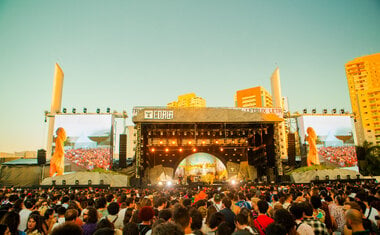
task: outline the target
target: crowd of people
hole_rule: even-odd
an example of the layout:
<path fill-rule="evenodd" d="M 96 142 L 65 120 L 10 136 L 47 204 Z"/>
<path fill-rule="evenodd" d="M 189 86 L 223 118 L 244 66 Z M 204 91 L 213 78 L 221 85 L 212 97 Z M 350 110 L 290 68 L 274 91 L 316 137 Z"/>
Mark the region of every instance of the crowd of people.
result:
<path fill-rule="evenodd" d="M 0 234 L 67 235 L 83 234 L 88 235 L 111 234 L 122 235 L 180 235 L 184 234 L 205 235 L 245 235 L 258 234 L 262 235 L 346 234 L 379 234 L 380 185 L 374 182 L 360 183 L 346 183 L 336 182 L 330 184 L 308 185 L 293 185 L 241 186 L 218 188 L 209 187 L 184 188 L 136 189 L 131 188 L 107 189 L 94 188 L 74 189 L 69 188 L 61 189 L 28 189 L 4 188 L 0 190 Z"/>
<path fill-rule="evenodd" d="M 109 146 L 104 148 L 81 149 L 75 149 L 65 150 L 65 158 L 77 165 L 85 168 L 89 170 L 91 170 L 95 168 L 101 168 L 106 170 L 110 169 L 110 165 L 111 157 L 110 150 Z"/>
<path fill-rule="evenodd" d="M 319 156 L 322 156 L 325 162 L 328 162 L 340 167 L 350 167 L 357 166 L 357 158 L 355 148 L 355 146 L 338 146 L 336 147 L 330 146 L 328 147 L 318 147 L 318 152 Z"/>

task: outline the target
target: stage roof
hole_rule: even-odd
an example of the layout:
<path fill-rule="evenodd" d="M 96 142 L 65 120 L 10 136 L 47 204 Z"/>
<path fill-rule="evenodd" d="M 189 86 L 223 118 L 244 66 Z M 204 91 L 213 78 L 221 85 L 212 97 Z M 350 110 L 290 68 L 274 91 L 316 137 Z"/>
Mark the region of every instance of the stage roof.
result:
<path fill-rule="evenodd" d="M 282 110 L 267 108 L 242 109 L 236 108 L 180 108 L 140 107 L 134 109 L 134 115 L 132 119 L 134 123 L 221 123 L 274 123 L 283 121 L 284 119 L 279 117 L 278 115 Z"/>

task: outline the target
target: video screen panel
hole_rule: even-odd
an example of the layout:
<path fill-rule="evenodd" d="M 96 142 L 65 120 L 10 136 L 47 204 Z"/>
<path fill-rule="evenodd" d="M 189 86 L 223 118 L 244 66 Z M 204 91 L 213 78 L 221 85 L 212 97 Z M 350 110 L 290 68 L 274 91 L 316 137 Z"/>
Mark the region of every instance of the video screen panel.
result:
<path fill-rule="evenodd" d="M 64 128 L 66 132 L 67 138 L 64 144 L 65 154 L 65 161 L 69 160 L 71 162 L 81 167 L 91 170 L 97 168 L 101 168 L 106 170 L 110 169 L 112 161 L 111 151 L 112 143 L 111 133 L 112 125 L 112 115 L 105 115 L 101 114 L 97 115 L 87 115 L 79 114 L 77 115 L 56 115 L 55 118 L 54 132 L 60 127 Z M 54 152 L 55 142 L 54 140 L 52 149 Z M 55 132 L 53 137 L 56 137 Z"/>
<path fill-rule="evenodd" d="M 317 136 L 317 141 L 316 141 L 318 152 L 320 162 L 328 163 L 338 167 L 353 167 L 357 166 L 357 158 L 355 149 L 354 126 L 353 121 L 350 116 L 339 116 L 317 115 L 315 116 L 302 116 L 297 120 L 298 124 L 301 143 L 308 145 L 307 141 L 305 141 L 306 131 L 308 127 L 312 127 L 315 131 Z"/>

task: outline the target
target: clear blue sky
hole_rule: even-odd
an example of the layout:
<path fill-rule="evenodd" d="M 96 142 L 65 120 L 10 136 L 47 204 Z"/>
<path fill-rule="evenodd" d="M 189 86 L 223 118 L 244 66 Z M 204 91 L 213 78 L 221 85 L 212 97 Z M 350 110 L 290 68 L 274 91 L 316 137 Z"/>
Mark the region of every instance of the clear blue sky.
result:
<path fill-rule="evenodd" d="M 356 57 L 380 52 L 380 0 L 261 0 L 187 0 L 118 1 L 76 0 L 55 1 L 49 0 L 0 0 L 0 152 L 45 149 L 47 126 L 44 122 L 44 110 L 50 110 L 54 65 L 57 61 L 65 72 L 62 107 L 81 109 L 86 106 L 90 112 L 98 107 L 121 111 L 126 110 L 130 116 L 133 106 L 164 106 L 182 93 L 193 92 L 207 100 L 207 106 L 233 106 L 234 91 L 260 85 L 270 91 L 270 77 L 277 64 L 280 70 L 283 97 L 288 96 L 291 112 L 315 108 L 321 111 L 324 107 L 351 110 L 344 67 L 345 63 Z"/>

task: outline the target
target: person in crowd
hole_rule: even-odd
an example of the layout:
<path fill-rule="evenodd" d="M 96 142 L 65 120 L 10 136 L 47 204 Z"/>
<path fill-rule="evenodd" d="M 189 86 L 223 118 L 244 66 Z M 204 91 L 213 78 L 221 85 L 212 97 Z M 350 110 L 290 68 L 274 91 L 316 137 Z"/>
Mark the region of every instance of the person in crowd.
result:
<path fill-rule="evenodd" d="M 310 204 L 312 205 L 313 211 L 313 217 L 317 219 L 323 223 L 325 222 L 325 220 L 326 214 L 324 210 L 320 209 L 320 208 L 322 205 L 320 197 L 316 195 L 312 195 L 310 199 Z"/>
<path fill-rule="evenodd" d="M 123 223 L 124 224 L 129 223 L 132 216 L 133 212 L 135 208 L 135 199 L 132 197 L 128 197 L 130 198 L 126 198 L 125 203 L 126 207 L 120 210 L 118 214 L 118 216 Z M 128 216 L 128 218 L 124 218 L 127 216 Z"/>
<path fill-rule="evenodd" d="M 105 227 L 103 228 L 101 228 L 95 231 L 94 235 L 115 235 L 115 230 L 111 228 Z"/>
<path fill-rule="evenodd" d="M 114 228 L 118 229 L 122 229 L 123 225 L 123 220 L 118 216 L 119 208 L 119 204 L 116 202 L 111 202 L 108 206 L 107 208 L 108 214 L 106 217 L 114 226 Z"/>
<path fill-rule="evenodd" d="M 4 224 L 0 224 L 0 235 L 11 235 L 10 231 L 8 226 Z"/>
<path fill-rule="evenodd" d="M 209 222 L 209 226 L 211 230 L 206 234 L 211 235 L 217 234 L 216 233 L 216 231 L 219 225 L 220 224 L 224 221 L 225 221 L 224 215 L 222 213 L 218 212 L 215 212 L 211 217 Z"/>
<path fill-rule="evenodd" d="M 208 224 L 210 224 L 210 220 L 213 214 L 215 214 L 217 211 L 214 205 L 210 205 L 207 210 L 206 216 L 204 220 L 203 219 L 203 223 L 201 231 L 205 234 L 206 234 L 211 231 L 210 225 Z"/>
<path fill-rule="evenodd" d="M 63 223 L 54 228 L 51 235 L 83 235 L 83 232 L 80 226 L 74 223 Z"/>
<path fill-rule="evenodd" d="M 294 203 L 290 206 L 289 210 L 295 219 L 296 226 L 296 230 L 299 235 L 314 235 L 314 232 L 311 226 L 306 223 L 303 222 L 303 218 L 305 210 L 304 205 L 301 203 Z"/>
<path fill-rule="evenodd" d="M 289 211 L 285 209 L 281 208 L 276 210 L 275 210 L 274 214 L 274 218 L 273 218 L 275 222 L 276 223 L 280 224 L 285 228 L 288 235 L 297 235 L 296 223 Z"/>
<path fill-rule="evenodd" d="M 280 224 L 276 223 L 273 223 L 269 224 L 265 231 L 266 233 L 266 235 L 287 235 L 287 232 L 285 228 Z"/>
<path fill-rule="evenodd" d="M 27 200 L 22 204 L 23 206 L 22 210 L 19 212 L 20 218 L 20 223 L 18 227 L 18 230 L 23 231 L 25 230 L 27 225 L 27 221 L 29 217 L 30 213 L 31 213 L 34 206 L 34 205 L 31 200 Z"/>
<path fill-rule="evenodd" d="M 303 222 L 309 225 L 313 230 L 315 235 L 328 235 L 329 233 L 326 225 L 320 221 L 321 220 L 315 218 L 313 215 L 313 209 L 311 205 L 307 202 L 303 202 L 302 205 L 304 210 L 304 214 L 303 215 L 304 219 Z"/>
<path fill-rule="evenodd" d="M 329 203 L 329 210 L 330 212 L 333 229 L 334 232 L 343 233 L 345 224 L 345 217 L 343 207 L 345 200 L 345 198 L 344 197 L 340 195 L 336 195 L 334 198 L 334 202 Z"/>
<path fill-rule="evenodd" d="M 35 214 L 31 214 L 28 219 L 27 223 L 27 227 L 25 230 L 26 234 L 29 235 L 41 235 L 43 234 L 42 225 L 42 219 L 40 215 Z"/>
<path fill-rule="evenodd" d="M 219 211 L 224 215 L 225 220 L 229 225 L 233 232 L 235 229 L 235 216 L 236 216 L 231 209 L 230 210 L 232 204 L 231 200 L 227 197 L 224 197 L 222 201 L 222 207 L 223 209 Z"/>
<path fill-rule="evenodd" d="M 83 210 L 83 219 L 84 223 L 82 226 L 83 234 L 86 235 L 93 235 L 94 231 L 95 233 L 97 223 L 98 221 L 98 215 L 97 210 L 93 207 L 87 207 L 87 208 Z"/>
<path fill-rule="evenodd" d="M 145 206 L 141 208 L 138 215 L 142 222 L 139 225 L 138 223 L 138 227 L 140 235 L 145 235 L 151 228 L 154 216 L 154 212 L 152 207 L 150 206 Z"/>
<path fill-rule="evenodd" d="M 187 208 L 181 206 L 177 206 L 174 208 L 173 215 L 173 221 L 181 227 L 185 234 L 193 234 L 191 226 L 192 222 L 191 217 Z"/>
<path fill-rule="evenodd" d="M 235 235 L 242 235 L 259 234 L 257 231 L 258 230 L 253 230 L 248 224 L 248 217 L 245 215 L 241 213 L 239 213 L 235 218 L 236 231 L 232 234 Z"/>
<path fill-rule="evenodd" d="M 58 217 L 56 222 L 51 229 L 51 231 L 56 227 L 60 225 L 61 224 L 65 223 L 65 218 L 66 208 L 62 206 L 59 206 L 57 209 L 57 213 Z"/>
<path fill-rule="evenodd" d="M 366 210 L 364 211 L 364 215 L 367 219 L 371 220 L 372 223 L 376 224 L 377 222 L 375 217 L 380 215 L 379 214 L 379 213 L 376 208 L 375 208 L 371 206 L 370 205 L 368 201 L 368 194 L 366 191 L 362 190 L 357 193 L 355 199 L 362 202 L 366 205 Z"/>
<path fill-rule="evenodd" d="M 19 214 L 14 211 L 9 211 L 1 218 L 0 223 L 1 224 L 5 224 L 8 226 L 9 230 L 12 235 L 25 235 L 25 232 L 18 230 L 18 227 L 20 222 L 20 218 Z"/>
<path fill-rule="evenodd" d="M 50 208 L 46 210 L 44 215 L 42 219 L 42 227 L 44 234 L 50 234 L 53 227 L 56 222 L 56 219 L 54 215 L 54 209 Z"/>
<path fill-rule="evenodd" d="M 260 232 L 260 235 L 265 235 L 265 231 L 267 226 L 272 223 L 274 222 L 274 220 L 268 216 L 266 214 L 269 208 L 267 201 L 261 200 L 260 199 L 257 203 L 258 211 L 258 216 L 255 220 L 254 218 L 254 225 L 256 229 Z"/>
<path fill-rule="evenodd" d="M 165 222 L 167 223 L 163 223 L 156 226 L 155 227 L 152 231 L 152 235 L 169 235 L 167 234 L 174 235 L 184 235 L 184 232 L 182 228 L 178 224 L 170 222 Z"/>
<path fill-rule="evenodd" d="M 160 219 L 164 219 L 162 220 L 169 221 L 171 219 L 172 215 L 172 213 L 171 209 L 164 209 L 160 211 L 159 210 L 158 217 Z M 202 224 L 201 225 L 202 227 Z"/>
<path fill-rule="evenodd" d="M 139 235 L 139 232 L 137 224 L 136 224 L 132 222 L 128 222 L 128 224 L 127 222 L 123 228 L 122 233 L 123 231 L 123 235 Z M 166 235 L 168 235 L 167 233 Z"/>
<path fill-rule="evenodd" d="M 95 208 L 97 209 L 99 216 L 99 218 L 105 217 L 109 214 L 108 213 L 106 206 L 107 202 L 105 198 L 103 197 L 98 198 L 95 202 Z"/>
<path fill-rule="evenodd" d="M 233 229 L 230 226 L 228 222 L 225 221 L 220 224 L 219 225 L 216 231 L 216 235 L 231 235 L 233 233 Z"/>
<path fill-rule="evenodd" d="M 288 193 L 286 194 L 284 194 L 284 203 L 282 203 L 283 208 L 287 210 L 289 210 L 290 207 L 293 201 L 293 197 L 292 194 Z"/>
<path fill-rule="evenodd" d="M 246 198 L 243 192 L 239 192 L 238 195 L 238 197 L 239 201 L 235 204 L 241 208 L 245 208 L 244 207 L 249 209 L 250 210 L 251 210 L 251 206 L 250 203 L 245 200 Z"/>
<path fill-rule="evenodd" d="M 348 228 L 348 229 L 352 230 L 352 235 L 370 235 L 370 231 L 364 229 L 362 221 L 362 215 L 359 210 L 354 209 L 350 209 L 345 213 L 346 224 Z"/>

